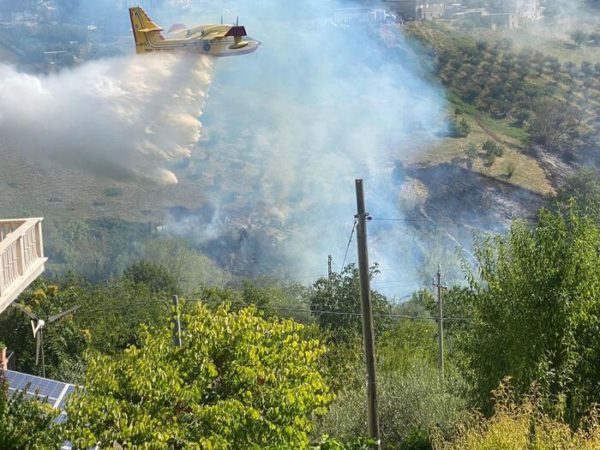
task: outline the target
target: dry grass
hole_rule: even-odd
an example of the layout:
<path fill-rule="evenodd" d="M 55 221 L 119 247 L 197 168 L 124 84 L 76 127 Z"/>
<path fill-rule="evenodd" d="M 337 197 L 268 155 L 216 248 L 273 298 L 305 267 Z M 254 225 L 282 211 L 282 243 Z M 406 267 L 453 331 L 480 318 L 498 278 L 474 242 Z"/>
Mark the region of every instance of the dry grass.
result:
<path fill-rule="evenodd" d="M 494 415 L 488 419 L 475 413 L 467 423 L 459 425 L 457 434 L 453 440 L 447 441 L 439 436 L 435 437 L 434 448 L 438 450 L 596 450 L 600 449 L 600 424 L 596 413 L 592 412 L 587 419 L 585 428 L 574 431 L 565 423 L 550 416 L 544 412 L 540 405 L 539 400 L 535 395 L 529 397 L 522 404 L 517 404 L 513 399 L 509 389 L 502 385 L 496 393 L 497 399 Z"/>
<path fill-rule="evenodd" d="M 548 194 L 554 192 L 553 188 L 544 170 L 536 159 L 521 152 L 521 143 L 513 137 L 498 133 L 498 129 L 494 129 L 495 134 L 499 136 L 504 143 L 510 144 L 513 149 L 504 145 L 504 155 L 496 159 L 491 167 L 485 166 L 483 160 L 479 158 L 475 160 L 472 167 L 473 171 L 489 176 L 541 194 Z M 420 154 L 412 156 L 408 162 L 415 163 L 422 163 L 434 165 L 449 161 L 466 166 L 467 162 L 465 151 L 470 143 L 475 144 L 480 150 L 483 142 L 492 138 L 477 122 L 474 118 L 464 115 L 472 130 L 467 138 L 449 138 Z M 513 174 L 509 175 L 511 165 L 514 169 Z"/>

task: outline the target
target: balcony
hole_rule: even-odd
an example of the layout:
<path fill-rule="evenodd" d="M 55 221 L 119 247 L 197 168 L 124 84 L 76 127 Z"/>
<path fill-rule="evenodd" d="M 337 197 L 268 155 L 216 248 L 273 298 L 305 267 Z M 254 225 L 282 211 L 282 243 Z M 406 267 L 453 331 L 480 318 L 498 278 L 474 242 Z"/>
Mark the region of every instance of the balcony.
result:
<path fill-rule="evenodd" d="M 0 314 L 44 271 L 44 265 L 47 260 L 44 256 L 42 233 L 42 218 L 30 218 L 26 219 L 0 220 Z"/>

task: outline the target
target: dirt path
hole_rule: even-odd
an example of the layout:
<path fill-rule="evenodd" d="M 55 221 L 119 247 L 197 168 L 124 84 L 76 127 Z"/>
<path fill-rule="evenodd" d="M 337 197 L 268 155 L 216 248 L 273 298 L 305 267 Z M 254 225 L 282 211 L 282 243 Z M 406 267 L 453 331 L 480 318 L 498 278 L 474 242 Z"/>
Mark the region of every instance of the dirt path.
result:
<path fill-rule="evenodd" d="M 513 149 L 520 149 L 520 147 L 516 144 L 505 140 L 500 137 L 486 126 L 478 116 L 475 116 L 474 118 L 476 122 L 481 128 L 485 133 L 498 143 Z"/>

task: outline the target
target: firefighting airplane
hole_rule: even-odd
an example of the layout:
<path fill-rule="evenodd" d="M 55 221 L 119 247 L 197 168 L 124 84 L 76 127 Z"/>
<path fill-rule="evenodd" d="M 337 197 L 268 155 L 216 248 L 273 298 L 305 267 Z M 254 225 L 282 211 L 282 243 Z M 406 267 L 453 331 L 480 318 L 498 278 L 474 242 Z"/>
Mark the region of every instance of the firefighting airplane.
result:
<path fill-rule="evenodd" d="M 181 27 L 167 39 L 160 33 L 164 30 L 153 22 L 141 7 L 133 7 L 129 9 L 136 48 L 136 53 L 141 54 L 155 52 L 186 52 L 218 56 L 227 56 L 245 54 L 255 51 L 260 45 L 259 41 L 247 38 L 245 26 L 216 24 L 202 25 L 188 29 Z"/>

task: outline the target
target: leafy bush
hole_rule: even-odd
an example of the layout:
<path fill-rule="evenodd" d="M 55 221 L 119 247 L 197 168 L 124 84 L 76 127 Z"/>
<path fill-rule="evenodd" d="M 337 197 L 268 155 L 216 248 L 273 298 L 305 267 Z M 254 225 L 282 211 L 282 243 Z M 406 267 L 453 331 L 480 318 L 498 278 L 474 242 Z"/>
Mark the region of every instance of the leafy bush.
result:
<path fill-rule="evenodd" d="M 484 408 L 489 405 L 489 394 L 508 373 L 512 376 L 515 391 L 524 396 L 533 382 L 539 382 L 547 396 L 563 409 L 570 422 L 574 423 L 600 397 L 600 342 L 597 337 L 597 331 L 600 327 L 600 272 L 598 268 L 600 264 L 600 228 L 596 223 L 597 216 L 584 216 L 573 206 L 565 212 L 541 211 L 535 227 L 516 221 L 507 236 L 478 236 L 473 250 L 479 270 L 478 277 L 467 271 L 471 290 L 464 293 L 463 301 L 470 307 L 471 320 L 459 343 L 468 358 L 468 376 L 480 405 Z"/>
<path fill-rule="evenodd" d="M 54 421 L 58 414 L 49 404 L 27 399 L 25 391 L 18 391 L 9 398 L 7 381 L 0 371 L 0 449 L 17 449 L 60 448 L 62 441 L 60 434 L 56 431 L 58 427 Z"/>
<path fill-rule="evenodd" d="M 482 150 L 488 155 L 496 157 L 500 157 L 503 156 L 504 151 L 503 147 L 498 144 L 494 141 L 490 140 L 486 140 L 482 145 Z"/>
<path fill-rule="evenodd" d="M 435 428 L 451 434 L 455 422 L 461 418 L 466 406 L 465 402 L 457 393 L 457 383 L 452 381 L 445 386 L 439 383 L 437 372 L 434 368 L 419 363 L 403 374 L 391 372 L 383 372 L 378 377 L 379 414 L 382 443 L 384 448 L 401 448 L 408 449 L 431 448 L 430 433 Z M 363 436 L 367 434 L 366 409 L 366 394 L 363 385 L 359 388 L 350 388 L 341 391 L 331 405 L 329 412 L 320 425 L 319 430 L 343 440 L 349 439 L 355 436 Z"/>
<path fill-rule="evenodd" d="M 179 290 L 176 281 L 165 266 L 147 261 L 143 260 L 135 263 L 124 271 L 123 278 L 130 281 L 135 284 L 144 284 L 154 293 L 176 294 Z"/>
<path fill-rule="evenodd" d="M 508 178 L 512 178 L 516 170 L 516 165 L 514 161 L 508 161 L 506 164 L 506 177 Z"/>
<path fill-rule="evenodd" d="M 143 330 L 141 346 L 128 348 L 118 358 L 103 356 L 90 356 L 85 388 L 72 394 L 67 406 L 68 417 L 66 436 L 78 449 L 98 445 L 103 448 L 117 444 L 137 448 L 305 448 L 309 445 L 308 434 L 313 430 L 313 419 L 327 412 L 325 408 L 332 397 L 318 370 L 319 362 L 325 351 L 318 341 L 303 339 L 300 334 L 304 327 L 292 321 L 267 321 L 250 308 L 232 314 L 224 305 L 213 311 L 201 304 L 197 304 L 183 318 L 182 347 L 175 347 L 172 342 L 172 325 L 167 322 L 162 328 Z"/>
<path fill-rule="evenodd" d="M 471 131 L 471 127 L 464 117 L 458 122 L 454 119 L 450 119 L 449 124 L 449 129 L 448 133 L 450 137 L 459 138 L 463 138 L 468 136 Z"/>
<path fill-rule="evenodd" d="M 466 156 L 470 159 L 474 159 L 478 156 L 479 152 L 475 144 L 471 143 L 470 142 L 465 151 Z"/>
<path fill-rule="evenodd" d="M 358 270 L 354 264 L 349 264 L 339 273 L 334 273 L 331 281 L 324 278 L 317 280 L 314 285 L 314 292 L 310 300 L 310 308 L 320 327 L 324 330 L 330 331 L 334 340 L 348 340 L 353 334 L 362 332 L 360 286 Z M 391 313 L 391 305 L 385 296 L 372 289 L 371 297 L 374 314 L 384 315 Z M 379 334 L 387 328 L 389 321 L 384 317 L 377 317 L 374 324 L 375 332 Z M 379 271 L 376 264 L 370 268 L 370 277 L 373 278 Z"/>
<path fill-rule="evenodd" d="M 581 46 L 583 43 L 587 38 L 588 37 L 586 33 L 580 30 L 576 30 L 570 33 L 570 37 L 577 46 Z"/>

